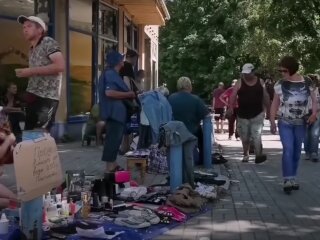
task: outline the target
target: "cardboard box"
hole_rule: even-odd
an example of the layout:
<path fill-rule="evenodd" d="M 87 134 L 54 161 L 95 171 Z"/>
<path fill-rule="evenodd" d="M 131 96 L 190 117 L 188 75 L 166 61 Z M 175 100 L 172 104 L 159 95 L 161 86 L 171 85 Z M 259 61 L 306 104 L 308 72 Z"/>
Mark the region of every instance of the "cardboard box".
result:
<path fill-rule="evenodd" d="M 38 197 L 59 186 L 63 181 L 63 176 L 59 157 L 55 140 L 49 136 L 45 136 L 45 137 L 34 140 L 23 141 L 16 146 L 14 150 L 14 165 L 17 184 L 18 197 L 23 201 L 29 201 Z"/>

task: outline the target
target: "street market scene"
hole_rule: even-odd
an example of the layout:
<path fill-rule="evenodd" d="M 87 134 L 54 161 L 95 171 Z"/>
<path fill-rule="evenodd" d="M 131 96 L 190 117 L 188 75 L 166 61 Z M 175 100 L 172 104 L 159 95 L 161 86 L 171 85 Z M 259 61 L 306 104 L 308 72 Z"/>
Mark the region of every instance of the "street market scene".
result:
<path fill-rule="evenodd" d="M 319 180 L 320 90 L 319 46 L 320 4 L 316 1 L 309 2 L 268 0 L 264 1 L 172 0 L 0 0 L 0 26 L 6 31 L 1 40 L 0 55 L 0 240 L 42 240 L 58 239 L 75 240 L 88 239 L 145 240 L 149 239 L 164 240 L 251 240 L 320 239 L 320 189 Z"/>

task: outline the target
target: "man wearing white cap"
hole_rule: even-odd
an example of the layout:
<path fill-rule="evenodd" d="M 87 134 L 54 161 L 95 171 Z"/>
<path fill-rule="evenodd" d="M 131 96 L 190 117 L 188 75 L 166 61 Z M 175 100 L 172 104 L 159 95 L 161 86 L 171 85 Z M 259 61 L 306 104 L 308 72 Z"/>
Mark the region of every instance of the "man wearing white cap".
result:
<path fill-rule="evenodd" d="M 242 77 L 235 85 L 230 100 L 229 108 L 230 114 L 233 112 L 233 106 L 235 106 L 235 102 L 238 101 L 238 108 L 237 113 L 238 117 L 237 121 L 238 121 L 237 129 L 241 139 L 243 147 L 243 162 L 249 162 L 249 157 L 250 142 L 252 139 L 255 150 L 255 163 L 263 163 L 266 159 L 266 155 L 262 154 L 262 147 L 261 136 L 265 114 L 265 109 L 269 114 L 270 104 L 270 99 L 265 87 L 264 82 L 255 75 L 254 66 L 250 63 L 248 63 L 243 65 L 241 73 Z"/>
<path fill-rule="evenodd" d="M 27 103 L 26 114 L 26 122 L 25 129 L 30 130 L 38 128 L 45 129 L 49 132 L 53 124 L 60 97 L 62 74 L 65 67 L 64 59 L 59 46 L 55 40 L 47 36 L 46 35 L 47 27 L 45 23 L 41 18 L 34 16 L 19 16 L 17 20 L 19 23 L 23 25 L 23 34 L 26 40 L 30 43 L 29 60 L 29 68 L 16 69 L 16 76 L 20 78 L 29 78 L 26 97 L 25 99 Z"/>

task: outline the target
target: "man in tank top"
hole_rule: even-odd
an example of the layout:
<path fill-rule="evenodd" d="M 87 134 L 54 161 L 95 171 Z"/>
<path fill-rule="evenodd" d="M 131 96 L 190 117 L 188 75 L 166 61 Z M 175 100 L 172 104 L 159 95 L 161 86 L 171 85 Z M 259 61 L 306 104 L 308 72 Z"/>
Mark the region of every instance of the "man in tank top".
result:
<path fill-rule="evenodd" d="M 270 105 L 270 99 L 265 87 L 264 82 L 255 75 L 254 67 L 251 63 L 247 63 L 242 67 L 241 78 L 235 85 L 230 100 L 230 106 L 234 106 L 234 102 L 238 99 L 238 122 L 237 129 L 241 139 L 243 147 L 243 162 L 249 162 L 249 155 L 250 141 L 252 141 L 255 149 L 255 163 L 261 163 L 266 160 L 266 156 L 262 152 L 261 134 L 265 117 L 265 112 L 269 113 Z M 228 110 L 232 113 L 233 109 L 231 108 Z"/>

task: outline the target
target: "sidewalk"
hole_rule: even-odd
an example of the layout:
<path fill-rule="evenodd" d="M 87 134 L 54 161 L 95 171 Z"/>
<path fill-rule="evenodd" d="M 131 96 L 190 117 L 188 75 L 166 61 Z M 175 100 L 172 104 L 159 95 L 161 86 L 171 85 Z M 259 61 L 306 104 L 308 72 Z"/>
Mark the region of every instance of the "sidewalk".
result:
<path fill-rule="evenodd" d="M 235 140 L 227 141 L 227 134 L 215 135 L 217 142 L 223 146 L 223 155 L 229 160 L 228 164 L 232 178 L 240 182 L 231 186 L 230 192 L 219 201 L 213 204 L 213 210 L 206 213 L 189 221 L 157 238 L 161 240 L 179 240 L 183 239 L 198 240 L 241 240 L 294 240 L 298 239 L 309 240 L 320 240 L 320 234 L 320 163 L 315 163 L 303 160 L 302 156 L 299 178 L 301 189 L 289 195 L 284 194 L 282 190 L 281 167 L 281 146 L 278 136 L 268 134 L 268 125 L 264 130 L 263 143 L 264 149 L 268 156 L 268 161 L 260 165 L 256 165 L 252 162 L 246 163 L 241 163 L 241 143 Z M 105 167 L 101 159 L 102 148 L 92 147 L 81 147 L 81 143 L 71 143 L 58 146 L 61 160 L 64 171 L 70 169 L 85 169 L 88 174 L 102 175 Z M 0 182 L 15 189 L 15 180 L 13 166 L 5 166 L 4 174 L 0 179 Z M 147 174 L 145 184 L 159 183 L 164 177 L 160 175 L 156 176 Z M 120 164 L 125 167 L 125 161 L 123 157 L 119 157 Z M 222 166 L 216 165 L 214 166 L 218 171 Z"/>
<path fill-rule="evenodd" d="M 268 134 L 270 126 L 266 125 L 264 130 L 263 143 L 264 149 L 268 156 L 268 161 L 260 165 L 256 165 L 252 162 L 246 163 L 241 163 L 241 143 L 235 140 L 227 141 L 227 134 L 215 135 L 217 142 L 223 146 L 223 155 L 229 160 L 228 164 L 230 168 L 232 179 L 240 181 L 238 184 L 233 184 L 229 194 L 213 205 L 214 207 L 212 211 L 200 217 L 195 218 L 183 225 L 166 233 L 165 235 L 158 238 L 164 240 L 173 239 L 226 240 L 294 240 L 298 239 L 309 240 L 320 240 L 320 204 L 319 163 L 315 163 L 304 160 L 304 156 L 302 156 L 299 177 L 299 181 L 301 185 L 301 189 L 289 195 L 284 194 L 282 190 L 281 165 L 281 146 L 278 136 Z"/>

